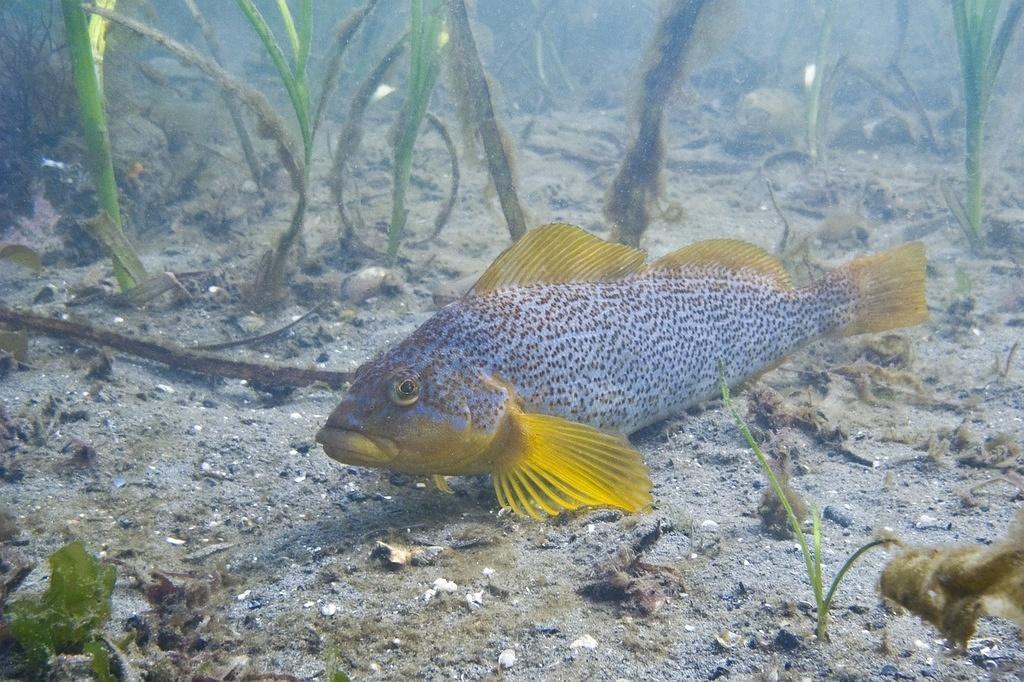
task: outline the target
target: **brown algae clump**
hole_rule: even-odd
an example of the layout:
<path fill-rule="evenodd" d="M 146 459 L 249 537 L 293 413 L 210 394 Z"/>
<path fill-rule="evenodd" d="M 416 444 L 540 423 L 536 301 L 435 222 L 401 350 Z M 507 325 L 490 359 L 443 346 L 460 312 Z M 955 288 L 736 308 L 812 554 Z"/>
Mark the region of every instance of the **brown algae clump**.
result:
<path fill-rule="evenodd" d="M 989 546 L 971 545 L 953 545 L 934 547 L 911 547 L 888 562 L 880 578 L 880 591 L 883 596 L 894 601 L 936 627 L 951 642 L 964 649 L 975 631 L 977 620 L 983 616 L 996 616 L 1012 620 L 1024 628 L 1024 513 L 1019 515 L 1004 541 Z"/>

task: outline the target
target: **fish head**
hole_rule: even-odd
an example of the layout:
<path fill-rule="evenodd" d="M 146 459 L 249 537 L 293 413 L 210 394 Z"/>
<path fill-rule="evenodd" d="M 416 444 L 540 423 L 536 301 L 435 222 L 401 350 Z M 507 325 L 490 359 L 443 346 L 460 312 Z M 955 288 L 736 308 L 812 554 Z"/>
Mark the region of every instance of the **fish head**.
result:
<path fill-rule="evenodd" d="M 438 354 L 425 358 L 401 352 L 392 352 L 358 369 L 350 389 L 315 437 L 327 455 L 342 463 L 421 475 L 445 474 L 452 475 L 487 473 L 484 453 L 496 436 L 510 392 L 501 385 L 487 380 L 478 370 L 454 354 Z"/>

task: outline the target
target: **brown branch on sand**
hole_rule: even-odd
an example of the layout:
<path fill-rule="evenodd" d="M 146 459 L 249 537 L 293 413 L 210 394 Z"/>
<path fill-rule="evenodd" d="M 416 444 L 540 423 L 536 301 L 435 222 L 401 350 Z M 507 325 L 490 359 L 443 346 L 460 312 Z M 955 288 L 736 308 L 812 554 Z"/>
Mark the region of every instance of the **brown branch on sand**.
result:
<path fill-rule="evenodd" d="M 151 340 L 140 339 L 100 329 L 84 323 L 44 316 L 0 304 L 0 323 L 13 328 L 21 328 L 53 337 L 103 346 L 187 372 L 203 375 L 246 380 L 256 385 L 300 387 L 320 382 L 334 388 L 341 388 L 352 379 L 353 373 L 246 362 L 231 360 Z"/>

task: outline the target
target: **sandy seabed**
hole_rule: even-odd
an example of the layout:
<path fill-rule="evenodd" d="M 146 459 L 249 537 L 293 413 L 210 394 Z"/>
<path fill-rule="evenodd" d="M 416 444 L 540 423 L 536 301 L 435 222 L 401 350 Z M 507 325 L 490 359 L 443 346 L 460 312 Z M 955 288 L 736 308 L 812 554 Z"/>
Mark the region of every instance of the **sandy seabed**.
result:
<path fill-rule="evenodd" d="M 74 538 L 119 567 L 109 634 L 136 633 L 126 657 L 156 679 L 271 672 L 323 679 L 325 670 L 344 669 L 355 679 L 771 679 L 1011 679 L 1024 665 L 1018 629 L 1006 621 L 983 618 L 966 652 L 952 651 L 933 627 L 883 604 L 875 589 L 887 551 L 870 552 L 845 580 L 832 608 L 829 644 L 814 640 L 813 599 L 796 542 L 767 533 L 756 513 L 765 486 L 756 462 L 726 411 L 716 402 L 633 436 L 651 469 L 656 507 L 646 515 L 593 510 L 540 523 L 501 513 L 485 478 L 453 479 L 454 496 L 442 494 L 425 480 L 339 465 L 326 458 L 312 437 L 340 397 L 326 388 L 301 389 L 275 401 L 239 382 L 195 377 L 115 353 L 111 373 L 90 378 L 98 350 L 35 336 L 28 366 L 0 377 L 0 401 L 9 435 L 0 444 L 0 497 L 16 528 L 1 548 L 39 563 L 18 593 L 43 587 L 47 554 Z M 934 176 L 959 177 L 959 161 L 898 144 L 834 150 L 817 170 L 794 158 L 731 155 L 720 118 L 693 104 L 670 117 L 665 204 L 685 207 L 685 220 L 653 223 L 644 244 L 654 257 L 697 239 L 731 236 L 774 249 L 783 230 L 762 178 L 768 174 L 790 225 L 796 278 L 917 237 L 927 244 L 930 322 L 889 335 L 816 342 L 735 395 L 770 455 L 787 455 L 796 491 L 824 511 L 824 563 L 828 577 L 880 527 L 913 544 L 990 543 L 1002 537 L 1021 505 L 1021 491 L 1003 480 L 969 491 L 1023 465 L 1018 451 L 997 449 L 1024 439 L 1023 352 L 997 372 L 1021 334 L 1024 281 L 1009 252 L 974 258 L 942 203 Z M 481 270 L 508 242 L 480 168 L 465 167 L 463 192 L 449 224 L 435 242 L 406 244 L 399 291 L 357 303 L 341 300 L 282 339 L 256 349 L 224 350 L 227 356 L 351 370 L 433 314 L 432 290 Z M 192 344 L 244 336 L 253 323 L 237 295 L 258 253 L 245 236 L 214 243 L 194 226 L 180 224 L 142 247 L 150 268 L 213 272 L 191 301 L 158 300 L 143 310 L 118 309 L 102 303 L 67 308 L 72 289 L 109 277 L 105 263 L 29 275 L 2 265 L 0 283 L 6 302 L 49 314 L 68 313 L 109 329 Z M 521 194 L 535 224 L 567 220 L 603 235 L 601 199 L 621 156 L 626 116 L 615 111 L 514 118 L 509 124 L 520 145 Z M 335 239 L 337 218 L 325 190 L 317 190 L 308 219 L 306 264 L 286 309 L 261 316 L 267 330 L 284 324 L 334 291 L 348 269 L 370 264 L 339 258 Z M 409 229 L 425 235 L 447 181 L 444 151 L 429 139 L 418 161 Z M 386 143 L 367 140 L 367 163 L 355 166 L 370 245 L 384 243 L 374 224 L 387 219 Z M 291 210 L 287 193 L 251 226 L 267 244 Z M 378 543 L 412 550 L 417 565 L 389 569 Z M 998 195 L 1020 169 L 1009 169 L 992 182 Z M 32 303 L 46 285 L 57 294 L 52 302 Z M 18 674 L 10 651 L 1 659 L 7 676 Z M 207 290 L 208 283 L 235 297 L 226 304 Z"/>

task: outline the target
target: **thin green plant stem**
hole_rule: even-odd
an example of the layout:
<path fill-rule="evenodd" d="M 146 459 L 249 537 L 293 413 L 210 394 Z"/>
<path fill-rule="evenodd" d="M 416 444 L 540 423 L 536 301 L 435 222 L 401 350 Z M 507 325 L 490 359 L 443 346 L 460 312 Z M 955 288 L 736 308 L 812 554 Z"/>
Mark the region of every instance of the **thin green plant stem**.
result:
<path fill-rule="evenodd" d="M 966 234 L 974 250 L 984 247 L 985 237 L 983 227 L 983 163 L 985 122 L 993 85 L 1013 33 L 1024 9 L 1024 1 L 1015 0 L 1011 4 L 997 34 L 995 28 L 1002 0 L 951 0 L 951 5 L 962 72 L 965 115 L 965 156 L 966 194 L 965 211 L 967 219 Z"/>
<path fill-rule="evenodd" d="M 870 549 L 891 542 L 888 540 L 873 540 L 860 547 L 847 559 L 831 583 L 826 596 L 824 588 L 820 515 L 816 507 L 812 507 L 812 547 L 809 547 L 801 525 L 789 502 L 779 481 L 747 425 L 732 402 L 728 385 L 725 380 L 724 363 L 719 360 L 719 384 L 723 401 L 755 456 L 773 491 L 785 511 L 794 535 L 801 549 L 807 575 L 815 598 L 816 612 L 816 636 L 821 643 L 829 640 L 827 629 L 829 608 L 841 582 L 857 561 Z"/>
<path fill-rule="evenodd" d="M 277 0 L 277 7 L 283 24 L 291 45 L 293 57 L 297 62 L 300 49 L 300 42 L 298 33 L 287 0 Z"/>
<path fill-rule="evenodd" d="M 307 30 L 301 35 L 296 30 L 286 3 L 281 10 L 283 20 L 290 37 L 294 34 L 293 48 L 296 62 L 294 67 L 290 66 L 286 57 L 266 20 L 256 7 L 252 0 L 235 0 L 262 42 L 277 70 L 294 109 L 298 123 L 305 153 L 305 166 L 308 167 L 312 154 L 313 145 L 308 86 L 306 78 L 304 54 L 308 57 L 309 45 L 301 42 L 304 38 L 309 43 L 311 33 Z M 311 0 L 300 0 L 300 15 L 304 17 L 311 11 Z"/>
<path fill-rule="evenodd" d="M 818 160 L 821 152 L 821 142 L 820 137 L 822 92 L 826 69 L 826 63 L 837 4 L 837 0 L 827 0 L 825 15 L 819 29 L 817 50 L 814 65 L 814 72 L 808 95 L 807 118 L 807 136 L 808 152 L 813 160 Z"/>
<path fill-rule="evenodd" d="M 407 219 L 405 200 L 411 173 L 413 150 L 439 71 L 439 41 L 443 24 L 442 3 L 433 1 L 425 12 L 423 0 L 410 0 L 410 72 L 407 97 L 401 116 L 398 135 L 396 139 L 393 176 L 392 213 L 388 236 L 387 255 L 392 259 L 396 256 L 403 235 Z"/>
<path fill-rule="evenodd" d="M 110 148 L 109 135 L 89 37 L 86 18 L 80 0 L 61 0 L 61 4 L 70 55 L 74 83 L 78 98 L 90 172 L 96 189 L 100 207 L 105 219 L 95 222 L 102 228 L 93 232 L 110 253 L 116 279 L 122 292 L 131 289 L 147 277 L 145 269 L 134 248 L 124 234 Z"/>
<path fill-rule="evenodd" d="M 774 493 L 785 511 L 795 537 L 801 548 L 806 570 L 815 594 L 816 603 L 821 604 L 822 597 L 820 580 L 815 579 L 821 576 L 815 558 L 811 552 L 799 521 L 790 504 L 774 472 L 748 427 L 733 404 L 728 386 L 724 378 L 724 368 L 720 361 L 719 371 L 720 377 L 720 388 L 724 403 L 730 411 L 738 427 L 757 459 L 770 484 Z M 816 511 L 812 517 L 817 518 Z"/>
<path fill-rule="evenodd" d="M 835 594 L 842 580 L 857 561 L 868 551 L 876 547 L 891 544 L 893 540 L 882 539 L 871 541 L 863 545 L 854 552 L 845 562 L 831 583 L 830 588 L 825 598 L 824 604 L 825 612 L 828 612 Z"/>

